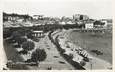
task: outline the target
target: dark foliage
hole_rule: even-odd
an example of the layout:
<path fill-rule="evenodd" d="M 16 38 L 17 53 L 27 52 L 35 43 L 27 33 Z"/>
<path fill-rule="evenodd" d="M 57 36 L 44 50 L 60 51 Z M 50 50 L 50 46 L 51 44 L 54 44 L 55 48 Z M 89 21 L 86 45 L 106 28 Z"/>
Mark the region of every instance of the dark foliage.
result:
<path fill-rule="evenodd" d="M 103 52 L 102 52 L 98 50 L 91 50 L 91 52 L 95 53 L 97 55 L 103 55 Z"/>
<path fill-rule="evenodd" d="M 30 41 L 25 41 L 27 42 L 23 42 L 22 47 L 24 50 L 29 51 L 33 49 L 34 49 L 35 45 L 34 42 Z"/>
<path fill-rule="evenodd" d="M 39 42 L 40 40 L 40 38 L 34 37 L 32 40 L 36 42 Z"/>
<path fill-rule="evenodd" d="M 14 31 L 12 34 L 12 39 L 16 41 L 17 43 L 18 41 L 19 39 L 20 41 L 20 37 L 22 37 L 21 33 L 17 31 Z"/>
<path fill-rule="evenodd" d="M 27 54 L 28 52 L 29 51 L 23 50 L 17 53 L 22 54 Z"/>
<path fill-rule="evenodd" d="M 19 38 L 18 43 L 18 45 L 21 45 L 22 43 L 27 41 L 27 39 L 25 38 Z"/>
<path fill-rule="evenodd" d="M 83 60 L 87 62 L 89 62 L 89 58 L 85 57 L 84 58 Z"/>
<path fill-rule="evenodd" d="M 32 53 L 31 58 L 33 62 L 40 61 L 44 61 L 46 59 L 47 55 L 44 49 L 38 49 L 40 48 L 37 49 Z"/>
<path fill-rule="evenodd" d="M 85 61 L 81 61 L 80 64 L 81 66 L 85 66 L 86 64 L 86 62 Z"/>
<path fill-rule="evenodd" d="M 17 44 L 19 45 L 15 45 L 12 47 L 17 48 L 21 48 L 21 45 Z"/>
<path fill-rule="evenodd" d="M 9 16 L 13 17 L 17 17 L 25 19 L 23 20 L 31 19 L 32 21 L 32 17 L 27 14 L 22 14 L 24 15 L 20 14 L 12 13 L 10 14 L 3 12 L 3 22 L 6 21 L 8 21 L 8 18 L 4 18 Z"/>
<path fill-rule="evenodd" d="M 35 38 L 32 36 L 32 31 L 30 30 L 31 31 L 27 31 L 27 36 L 26 34 L 27 38 L 31 39 Z"/>
<path fill-rule="evenodd" d="M 11 36 L 13 31 L 12 29 L 6 29 L 4 30 L 3 31 L 3 38 L 7 38 Z"/>
<path fill-rule="evenodd" d="M 103 25 L 105 24 L 100 21 L 96 21 L 95 20 L 94 25 Z"/>
<path fill-rule="evenodd" d="M 62 61 L 58 61 L 60 62 L 59 63 L 64 64 L 66 63 Z"/>

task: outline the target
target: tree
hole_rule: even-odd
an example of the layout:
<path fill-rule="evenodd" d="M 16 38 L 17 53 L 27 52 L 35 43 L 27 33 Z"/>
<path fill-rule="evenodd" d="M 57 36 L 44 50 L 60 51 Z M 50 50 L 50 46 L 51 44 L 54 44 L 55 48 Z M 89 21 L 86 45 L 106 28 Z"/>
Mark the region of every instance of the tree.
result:
<path fill-rule="evenodd" d="M 96 21 L 95 20 L 94 25 L 103 25 L 105 24 L 100 21 Z"/>
<path fill-rule="evenodd" d="M 23 42 L 22 46 L 23 50 L 28 51 L 32 50 L 32 48 L 33 50 L 35 46 L 34 42 L 30 41 L 25 41 L 27 42 Z"/>
<path fill-rule="evenodd" d="M 11 36 L 12 34 L 12 30 L 10 29 L 3 29 L 3 38 L 7 38 Z"/>
<path fill-rule="evenodd" d="M 15 30 L 12 34 L 12 38 L 15 42 L 19 42 L 18 41 L 22 35 L 21 34 L 20 32 L 16 31 Z"/>
<path fill-rule="evenodd" d="M 21 48 L 22 43 L 27 41 L 27 39 L 25 38 L 19 38 L 19 40 L 18 40 L 16 45 L 13 46 L 16 48 Z"/>
<path fill-rule="evenodd" d="M 25 40 L 26 42 L 26 38 L 24 38 L 26 32 L 25 31 L 21 29 L 21 30 L 14 31 L 12 34 L 12 40 L 15 40 L 13 41 L 18 43 L 18 45 L 21 45 Z"/>
<path fill-rule="evenodd" d="M 85 61 L 81 61 L 80 64 L 81 66 L 85 66 L 86 64 L 86 62 Z"/>
<path fill-rule="evenodd" d="M 30 30 L 28 31 L 27 32 L 27 37 L 31 39 L 35 38 L 32 36 L 32 31 Z"/>
<path fill-rule="evenodd" d="M 37 49 L 33 52 L 31 56 L 31 60 L 34 62 L 40 61 L 44 61 L 46 59 L 47 55 L 44 49 L 38 49 L 40 48 Z"/>
<path fill-rule="evenodd" d="M 80 15 L 80 20 L 83 20 L 83 15 Z"/>
<path fill-rule="evenodd" d="M 103 55 L 103 52 L 102 52 L 98 50 L 92 50 L 90 51 L 94 53 L 98 56 L 99 55 Z"/>
<path fill-rule="evenodd" d="M 24 44 L 22 43 L 27 41 L 27 39 L 25 38 L 19 38 L 18 43 L 18 45 Z"/>

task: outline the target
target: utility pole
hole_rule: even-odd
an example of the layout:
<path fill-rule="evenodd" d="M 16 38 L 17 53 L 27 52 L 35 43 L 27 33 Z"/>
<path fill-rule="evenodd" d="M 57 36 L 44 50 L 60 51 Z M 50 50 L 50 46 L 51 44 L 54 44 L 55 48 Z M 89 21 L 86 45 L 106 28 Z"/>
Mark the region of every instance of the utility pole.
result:
<path fill-rule="evenodd" d="M 92 58 L 90 58 L 91 69 L 92 71 L 92 66 L 93 66 L 92 62 Z"/>

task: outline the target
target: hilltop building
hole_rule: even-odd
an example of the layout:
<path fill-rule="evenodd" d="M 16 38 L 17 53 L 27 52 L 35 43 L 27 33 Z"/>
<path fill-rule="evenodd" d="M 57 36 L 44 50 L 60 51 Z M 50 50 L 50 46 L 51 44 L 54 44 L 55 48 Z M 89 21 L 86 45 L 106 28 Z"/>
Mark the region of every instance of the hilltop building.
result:
<path fill-rule="evenodd" d="M 77 14 L 73 15 L 73 20 L 76 21 L 84 20 L 88 20 L 90 18 L 86 15 Z"/>
<path fill-rule="evenodd" d="M 44 18 L 44 15 L 33 15 L 33 19 L 36 20 L 40 20 Z"/>

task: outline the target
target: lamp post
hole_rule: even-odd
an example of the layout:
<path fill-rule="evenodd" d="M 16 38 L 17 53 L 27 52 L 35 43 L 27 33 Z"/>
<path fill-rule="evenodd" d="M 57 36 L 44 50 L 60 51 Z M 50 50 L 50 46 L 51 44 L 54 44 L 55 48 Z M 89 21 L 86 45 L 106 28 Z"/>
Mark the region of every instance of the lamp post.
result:
<path fill-rule="evenodd" d="M 92 71 L 92 65 L 93 66 L 92 62 L 92 58 L 89 58 L 90 62 L 90 65 L 91 67 L 90 67 Z"/>

